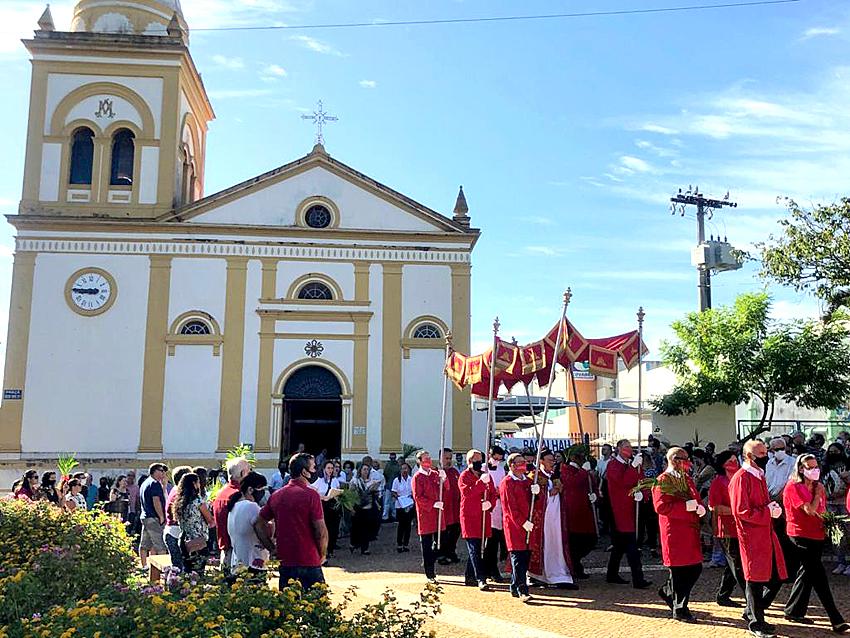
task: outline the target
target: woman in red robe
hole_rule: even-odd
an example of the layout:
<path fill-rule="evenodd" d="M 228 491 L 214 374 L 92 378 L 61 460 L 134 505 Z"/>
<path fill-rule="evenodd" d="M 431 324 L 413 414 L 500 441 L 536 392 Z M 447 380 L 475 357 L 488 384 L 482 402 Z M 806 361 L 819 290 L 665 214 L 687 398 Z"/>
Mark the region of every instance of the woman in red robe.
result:
<path fill-rule="evenodd" d="M 719 540 L 726 560 L 726 566 L 722 575 L 716 597 L 717 605 L 727 607 L 739 607 L 739 604 L 731 600 L 736 583 L 744 593 L 746 584 L 741 565 L 740 551 L 734 517 L 732 515 L 729 487 L 730 480 L 740 468 L 740 464 L 735 453 L 728 450 L 718 454 L 715 460 L 716 477 L 712 480 L 708 494 L 709 508 L 712 512 L 714 536 Z"/>
<path fill-rule="evenodd" d="M 520 598 L 521 602 L 528 603 L 531 599 L 528 590 L 527 575 L 530 553 L 527 537 L 534 529 L 533 523 L 528 520 L 531 506 L 531 493 L 540 494 L 540 486 L 532 485 L 526 474 L 527 466 L 524 458 L 521 454 L 515 453 L 508 457 L 509 472 L 499 485 L 499 493 L 503 511 L 504 535 L 511 559 L 512 571 L 510 590 L 512 596 Z"/>
<path fill-rule="evenodd" d="M 731 505 L 739 540 L 743 571 L 746 582 L 747 609 L 745 613 L 751 634 L 757 638 L 768 638 L 775 635 L 775 627 L 764 620 L 764 611 L 773 601 L 787 575 L 784 558 L 778 538 L 774 532 L 771 519 L 782 515 L 782 507 L 770 499 L 763 468 L 767 466 L 768 456 L 764 442 L 750 440 L 743 448 L 744 464 L 731 479 L 729 489 Z"/>
<path fill-rule="evenodd" d="M 669 568 L 669 577 L 658 593 L 670 608 L 676 620 L 689 623 L 696 622 L 688 607 L 691 590 L 696 583 L 702 570 L 702 556 L 700 533 L 700 518 L 706 514 L 706 508 L 701 504 L 694 482 L 688 474 L 691 468 L 690 458 L 684 448 L 672 447 L 667 452 L 668 468 L 658 477 L 658 484 L 652 490 L 654 508 L 658 515 L 663 564 Z M 676 493 L 663 487 L 670 486 Z"/>

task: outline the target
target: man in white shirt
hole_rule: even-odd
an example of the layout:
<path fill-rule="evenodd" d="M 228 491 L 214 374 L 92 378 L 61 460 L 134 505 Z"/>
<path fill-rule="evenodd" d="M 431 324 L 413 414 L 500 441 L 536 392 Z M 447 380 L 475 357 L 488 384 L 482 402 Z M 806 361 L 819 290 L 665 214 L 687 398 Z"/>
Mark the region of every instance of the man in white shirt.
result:
<path fill-rule="evenodd" d="M 613 453 L 612 446 L 608 444 L 604 444 L 601 448 L 601 458 L 597 462 L 597 466 L 596 468 L 600 478 L 604 478 L 608 464 L 613 459 Z"/>
<path fill-rule="evenodd" d="M 485 541 L 484 562 L 484 568 L 487 578 L 499 583 L 505 582 L 499 568 L 499 563 L 507 559 L 507 548 L 503 528 L 503 515 L 501 501 L 498 499 L 492 511 L 491 522 L 492 536 Z M 506 471 L 504 463 L 505 450 L 498 446 L 492 446 L 490 452 L 486 472 L 490 475 L 492 488 L 498 496 L 500 483 L 506 477 Z"/>
<path fill-rule="evenodd" d="M 397 533 L 397 553 L 409 552 L 411 525 L 415 514 L 415 510 L 412 492 L 412 486 L 411 469 L 408 463 L 403 462 L 400 467 L 401 474 L 394 479 L 391 488 L 392 497 L 395 502 L 396 517 L 398 522 Z"/>
<path fill-rule="evenodd" d="M 785 438 L 775 438 L 770 441 L 769 450 L 771 458 L 765 468 L 765 478 L 771 500 L 782 504 L 782 494 L 785 487 L 796 466 L 796 456 L 787 453 Z M 773 526 L 782 548 L 789 574 L 796 574 L 800 563 L 796 559 L 798 551 L 789 539 L 786 529 L 786 517 L 784 511 L 782 515 L 773 520 Z"/>

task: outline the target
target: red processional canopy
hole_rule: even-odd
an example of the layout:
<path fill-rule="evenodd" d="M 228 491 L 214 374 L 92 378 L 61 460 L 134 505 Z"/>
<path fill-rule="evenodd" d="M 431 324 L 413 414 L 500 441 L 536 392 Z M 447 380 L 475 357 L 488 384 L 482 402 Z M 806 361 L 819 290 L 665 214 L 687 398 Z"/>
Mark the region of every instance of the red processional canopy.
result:
<path fill-rule="evenodd" d="M 644 354 L 648 351 L 637 330 L 607 338 L 585 338 L 568 319 L 564 319 L 561 344 L 558 350 L 557 363 L 565 367 L 577 362 L 587 363 L 590 372 L 602 376 L 614 377 L 617 373 L 618 359 L 622 359 L 627 369 L 631 369 L 639 360 L 641 349 Z M 554 360 L 559 327 L 557 323 L 543 339 L 527 345 L 517 345 L 497 338 L 495 342 L 496 360 L 493 390 L 495 399 L 501 385 L 510 391 L 513 386 L 520 382 L 527 385 L 536 379 L 540 387 L 548 385 L 551 368 Z M 488 397 L 490 389 L 490 380 L 493 368 L 493 346 L 482 354 L 468 356 L 451 350 L 446 365 L 446 374 L 460 390 L 470 385 L 473 395 Z"/>

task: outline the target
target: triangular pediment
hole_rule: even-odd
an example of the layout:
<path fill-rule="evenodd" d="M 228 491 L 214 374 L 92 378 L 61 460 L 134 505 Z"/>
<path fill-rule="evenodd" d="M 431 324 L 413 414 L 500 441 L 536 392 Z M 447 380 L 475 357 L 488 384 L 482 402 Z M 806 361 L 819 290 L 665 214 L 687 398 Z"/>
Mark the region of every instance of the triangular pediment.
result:
<path fill-rule="evenodd" d="M 304 212 L 311 202 L 326 203 L 334 216 L 333 228 L 338 230 L 424 233 L 477 234 L 478 230 L 466 228 L 331 157 L 318 145 L 309 155 L 176 210 L 161 220 L 191 223 L 293 228 L 305 226 Z"/>

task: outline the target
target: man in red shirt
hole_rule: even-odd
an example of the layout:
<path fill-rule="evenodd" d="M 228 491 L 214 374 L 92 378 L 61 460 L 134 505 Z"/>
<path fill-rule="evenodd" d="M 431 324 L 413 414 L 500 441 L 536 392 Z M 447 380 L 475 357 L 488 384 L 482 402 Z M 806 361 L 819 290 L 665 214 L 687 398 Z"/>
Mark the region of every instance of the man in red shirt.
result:
<path fill-rule="evenodd" d="M 764 469 L 768 461 L 767 448 L 762 441 L 749 440 L 743 448 L 744 464 L 731 479 L 729 489 L 732 513 L 734 517 L 739 540 L 743 571 L 746 581 L 747 609 L 745 613 L 750 633 L 757 638 L 766 638 L 775 635 L 775 626 L 764 621 L 764 612 L 774 599 L 787 575 L 782 549 L 770 519 L 781 517 L 782 507 L 770 498 L 765 478 Z"/>
<path fill-rule="evenodd" d="M 438 528 L 444 530 L 446 522 L 443 516 L 441 521 L 438 512 L 444 508 L 444 503 L 440 499 L 440 482 L 445 480 L 446 472 L 440 468 L 439 472 L 432 470 L 432 460 L 428 451 L 420 450 L 415 456 L 420 469 L 413 477 L 411 483 L 413 497 L 417 514 L 418 532 L 420 536 L 423 558 L 423 566 L 426 577 L 431 583 L 436 583 L 436 574 L 435 567 L 437 558 L 436 537 Z"/>
<path fill-rule="evenodd" d="M 534 531 L 534 526 L 530 519 L 532 493 L 540 495 L 540 485 L 533 485 L 526 475 L 527 467 L 525 458 L 520 453 L 513 453 L 508 458 L 509 473 L 502 481 L 499 488 L 503 513 L 504 533 L 511 560 L 512 572 L 510 588 L 511 595 L 518 598 L 527 605 L 531 600 L 528 587 L 527 576 L 531 553 L 527 537 Z"/>
<path fill-rule="evenodd" d="M 458 486 L 460 473 L 454 464 L 454 456 L 452 448 L 443 448 L 441 458 L 441 466 L 447 476 L 443 485 L 443 499 L 444 504 L 443 517 L 446 528 L 441 538 L 438 562 L 442 565 L 458 563 L 460 559 L 456 552 L 457 544 L 461 534 L 460 515 L 460 492 Z"/>
<path fill-rule="evenodd" d="M 720 581 L 716 601 L 719 606 L 730 607 L 739 607 L 739 604 L 730 599 L 736 584 L 740 587 L 741 591 L 745 591 L 746 584 L 741 567 L 741 560 L 737 534 L 729 494 L 729 482 L 740 467 L 737 457 L 734 452 L 727 450 L 717 455 L 715 462 L 716 476 L 711 483 L 708 496 L 710 509 L 714 519 L 714 535 L 720 542 L 727 564 Z"/>
<path fill-rule="evenodd" d="M 329 535 L 324 519 L 323 510 L 319 493 L 310 486 L 310 480 L 317 470 L 314 456 L 306 453 L 297 453 L 291 457 L 289 465 L 290 479 L 288 484 L 274 493 L 260 512 L 255 528 L 261 541 L 267 532 L 263 521 L 273 521 L 275 526 L 275 542 L 277 556 L 280 562 L 280 576 L 279 586 L 282 591 L 291 579 L 299 581 L 305 591 L 317 583 L 325 583 L 321 566 L 326 559 Z"/>
<path fill-rule="evenodd" d="M 701 504 L 694 482 L 688 474 L 691 468 L 691 462 L 686 451 L 679 447 L 672 447 L 667 453 L 668 468 L 658 477 L 658 484 L 652 490 L 654 508 L 658 515 L 663 563 L 669 570 L 668 579 L 658 593 L 672 611 L 674 620 L 689 623 L 696 622 L 688 607 L 691 591 L 702 571 L 702 556 L 700 533 L 700 518 L 706 514 L 706 508 Z M 663 485 L 674 485 L 677 493 L 662 490 Z"/>
<path fill-rule="evenodd" d="M 491 537 L 491 512 L 497 501 L 496 491 L 492 488 L 490 475 L 483 471 L 483 452 L 472 448 L 466 453 L 468 467 L 460 474 L 459 481 L 460 503 L 460 521 L 462 537 L 466 540 L 469 557 L 467 563 L 465 575 L 465 584 L 471 586 L 477 585 L 481 591 L 487 591 L 486 574 L 482 556 L 482 530 L 485 539 Z"/>
<path fill-rule="evenodd" d="M 227 506 L 229 500 L 232 495 L 239 492 L 242 479 L 251 471 L 251 466 L 243 456 L 228 460 L 226 466 L 229 482 L 218 493 L 212 507 L 217 537 L 217 541 L 221 554 L 221 561 L 220 568 L 226 576 L 230 576 L 230 569 L 232 553 L 232 547 L 227 528 L 228 511 Z"/>
<path fill-rule="evenodd" d="M 632 495 L 631 491 L 643 477 L 642 464 L 642 457 L 640 453 L 634 454 L 630 441 L 623 439 L 617 443 L 617 456 L 607 464 L 606 477 L 610 506 L 613 514 L 611 535 L 613 548 L 608 562 L 606 582 L 616 584 L 628 584 L 626 580 L 620 577 L 619 572 L 620 563 L 625 553 L 631 570 L 633 587 L 642 590 L 653 584 L 644 578 L 640 554 L 637 544 L 636 533 L 636 511 L 635 502 L 641 502 L 644 496 L 641 491 Z"/>

